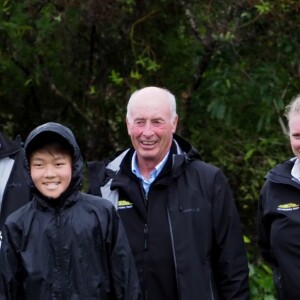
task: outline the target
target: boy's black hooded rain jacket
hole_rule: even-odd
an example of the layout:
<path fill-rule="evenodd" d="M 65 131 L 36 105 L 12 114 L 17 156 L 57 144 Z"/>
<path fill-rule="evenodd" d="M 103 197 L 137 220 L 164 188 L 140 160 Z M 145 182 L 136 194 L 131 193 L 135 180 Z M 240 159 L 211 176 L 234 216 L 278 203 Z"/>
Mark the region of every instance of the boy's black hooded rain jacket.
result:
<path fill-rule="evenodd" d="M 91 300 L 122 299 L 133 300 L 138 299 L 139 288 L 134 264 L 125 234 L 116 211 L 111 203 L 101 198 L 85 194 L 79 191 L 82 181 L 83 160 L 80 151 L 73 135 L 69 129 L 59 124 L 53 123 L 47 123 L 39 127 L 30 134 L 25 143 L 25 151 L 34 138 L 44 132 L 54 132 L 63 137 L 71 144 L 74 150 L 73 169 L 72 179 L 69 188 L 57 200 L 59 204 L 51 205 L 53 199 L 47 199 L 43 196 L 33 187 L 34 200 L 9 216 L 5 225 L 0 260 L 0 300 Z"/>

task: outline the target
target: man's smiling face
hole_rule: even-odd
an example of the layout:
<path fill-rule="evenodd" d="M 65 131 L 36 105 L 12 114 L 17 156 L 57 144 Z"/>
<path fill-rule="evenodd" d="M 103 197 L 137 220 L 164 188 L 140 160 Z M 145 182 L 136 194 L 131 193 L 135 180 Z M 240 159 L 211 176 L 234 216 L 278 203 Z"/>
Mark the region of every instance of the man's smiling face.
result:
<path fill-rule="evenodd" d="M 175 132 L 177 124 L 177 115 L 172 118 L 170 101 L 165 93 L 148 91 L 148 92 L 140 95 L 134 99 L 131 105 L 130 115 L 126 120 L 128 133 L 131 139 L 133 146 L 137 152 L 138 161 L 142 161 L 156 165 L 163 159 L 170 149 L 172 143 L 173 133 Z"/>

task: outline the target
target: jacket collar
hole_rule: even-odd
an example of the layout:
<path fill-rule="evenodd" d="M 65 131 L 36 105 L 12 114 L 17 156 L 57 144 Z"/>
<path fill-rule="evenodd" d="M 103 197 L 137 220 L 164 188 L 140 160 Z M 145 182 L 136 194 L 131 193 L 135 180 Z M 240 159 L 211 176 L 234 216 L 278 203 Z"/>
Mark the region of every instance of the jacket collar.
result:
<path fill-rule="evenodd" d="M 175 144 L 174 152 L 173 150 L 173 155 L 179 156 L 183 156 L 184 160 L 202 159 L 201 158 L 199 152 L 188 142 L 186 140 L 175 134 L 173 136 L 173 142 L 172 146 L 173 148 Z M 131 148 L 127 148 L 126 150 L 120 151 L 118 152 L 105 163 L 106 164 L 106 168 L 115 172 L 118 172 L 120 168 L 121 163 L 122 163 L 124 158 L 128 155 L 132 155 L 132 154 L 134 150 L 131 146 Z"/>
<path fill-rule="evenodd" d="M 69 207 L 73 205 L 77 202 L 78 198 L 79 191 L 72 194 L 68 197 L 67 198 L 63 197 L 60 197 L 56 199 L 50 199 L 43 196 L 38 193 L 35 193 L 34 198 L 36 201 L 38 206 L 45 210 L 60 210 L 64 208 Z"/>
<path fill-rule="evenodd" d="M 296 158 L 291 158 L 277 165 L 273 168 L 266 174 L 265 179 L 269 180 L 276 183 L 296 184 L 296 179 L 291 175 L 291 171 L 294 165 Z"/>
<path fill-rule="evenodd" d="M 172 169 L 172 176 L 175 177 L 179 176 L 181 174 L 182 168 L 185 164 L 195 159 L 199 160 L 200 156 L 197 150 L 188 142 L 179 136 L 174 134 L 170 154 L 171 156 L 169 162 L 162 171 L 161 176 L 163 176 L 165 172 L 164 169 L 165 169 L 172 164 L 171 171 Z M 134 152 L 134 148 L 131 147 L 122 152 L 118 152 L 106 165 L 106 169 L 113 172 L 115 175 L 119 173 L 121 167 L 130 177 L 135 178 L 131 171 L 131 158 Z"/>

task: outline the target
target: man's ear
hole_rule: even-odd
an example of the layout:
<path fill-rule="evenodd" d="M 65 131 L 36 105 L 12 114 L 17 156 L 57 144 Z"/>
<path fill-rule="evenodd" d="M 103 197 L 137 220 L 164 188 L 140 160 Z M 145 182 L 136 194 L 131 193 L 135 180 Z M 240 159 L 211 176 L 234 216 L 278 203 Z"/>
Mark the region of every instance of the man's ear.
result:
<path fill-rule="evenodd" d="M 128 119 L 126 116 L 126 123 L 128 135 L 130 136 L 131 132 L 130 128 L 130 124 Z"/>
<path fill-rule="evenodd" d="M 178 116 L 177 113 L 173 120 L 172 125 L 172 133 L 175 133 L 176 131 L 177 126 L 178 122 Z"/>

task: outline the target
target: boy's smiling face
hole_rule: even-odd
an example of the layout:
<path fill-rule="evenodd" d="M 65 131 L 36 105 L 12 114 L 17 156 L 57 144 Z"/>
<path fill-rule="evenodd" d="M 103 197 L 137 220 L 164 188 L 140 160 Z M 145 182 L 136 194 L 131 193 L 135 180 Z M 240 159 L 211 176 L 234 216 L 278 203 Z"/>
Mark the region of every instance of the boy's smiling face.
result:
<path fill-rule="evenodd" d="M 44 196 L 55 199 L 59 197 L 68 187 L 71 181 L 72 177 L 72 157 L 67 153 L 61 153 L 56 151 L 50 152 L 44 149 L 40 149 L 32 153 L 30 157 L 30 172 L 32 180 L 36 187 Z"/>

